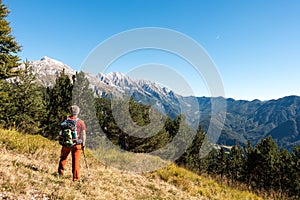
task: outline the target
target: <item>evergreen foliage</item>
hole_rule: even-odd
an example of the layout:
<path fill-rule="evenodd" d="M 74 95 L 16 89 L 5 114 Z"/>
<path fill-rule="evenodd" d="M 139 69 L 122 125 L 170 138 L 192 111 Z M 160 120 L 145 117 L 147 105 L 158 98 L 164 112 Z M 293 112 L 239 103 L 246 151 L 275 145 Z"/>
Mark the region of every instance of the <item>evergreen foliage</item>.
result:
<path fill-rule="evenodd" d="M 122 114 L 124 108 L 121 107 L 125 105 L 121 101 L 123 100 L 115 100 L 113 108 L 112 107 L 111 100 L 107 99 L 96 98 L 96 105 L 97 117 L 103 131 L 111 142 L 123 149 L 129 151 L 142 153 L 151 152 L 162 147 L 166 144 L 169 143 L 172 138 L 173 137 L 169 134 L 174 130 L 169 127 L 165 127 L 161 130 L 159 130 L 157 134 L 153 136 L 141 138 L 133 136 L 133 133 L 129 134 L 123 130 L 130 130 L 130 127 L 125 127 L 129 124 L 122 124 L 122 130 L 116 122 L 114 118 L 112 109 L 117 109 L 113 112 Z M 150 108 L 149 105 L 145 105 L 134 102 L 132 98 L 129 101 L 129 112 L 131 116 L 122 116 L 128 118 L 130 117 L 136 125 L 142 127 L 147 125 L 150 121 L 148 113 Z M 167 119 L 169 123 L 178 123 L 178 120 Z M 134 134 L 143 134 L 138 132 L 137 132 Z M 128 119 L 122 119 L 123 122 Z M 157 115 L 160 115 L 157 111 Z"/>
<path fill-rule="evenodd" d="M 90 134 L 99 134 L 100 130 L 100 127 L 96 116 L 94 92 L 90 87 L 90 84 L 88 80 L 85 76 L 84 72 L 81 71 L 74 76 L 73 76 L 72 103 L 78 105 L 80 108 L 80 114 L 79 118 L 83 120 L 84 120 L 87 129 L 87 133 Z"/>
<path fill-rule="evenodd" d="M 292 152 L 290 152 L 285 149 L 278 149 L 276 142 L 270 137 L 266 137 L 253 147 L 249 141 L 243 149 L 237 144 L 231 148 L 229 153 L 225 152 L 224 147 L 218 148 L 213 148 L 211 152 L 197 163 L 201 163 L 200 169 L 195 169 L 195 165 L 185 158 L 178 159 L 182 161 L 180 164 L 191 170 L 202 173 L 208 173 L 217 177 L 220 177 L 221 182 L 225 176 L 228 182 L 229 179 L 231 184 L 236 185 L 240 183 L 246 184 L 250 188 L 255 191 L 265 191 L 274 192 L 275 190 L 274 198 L 283 199 L 288 197 L 290 199 L 299 199 L 300 189 L 300 146 L 295 146 Z M 190 153 L 188 157 L 193 157 Z M 185 152 L 184 157 L 188 154 Z M 188 149 L 187 152 L 191 152 Z"/>
<path fill-rule="evenodd" d="M 244 156 L 243 151 L 239 144 L 237 144 L 231 148 L 228 159 L 227 168 L 227 174 L 232 183 L 235 181 L 241 181 L 244 167 Z"/>
<path fill-rule="evenodd" d="M 60 74 L 60 75 L 56 80 L 56 82 L 53 88 L 48 87 L 47 90 L 46 96 L 44 97 L 46 105 L 46 113 L 45 117 L 43 121 L 44 133 L 44 135 L 50 138 L 56 138 L 60 129 L 59 123 L 60 124 L 70 113 L 70 108 L 72 104 L 72 92 L 73 86 L 71 81 L 67 74 L 66 76 L 64 69 Z"/>
<path fill-rule="evenodd" d="M 12 125 L 10 117 L 12 115 L 11 112 L 11 104 L 13 99 L 12 98 L 12 85 L 7 82 L 3 81 L 0 80 L 0 105 L 1 103 L 0 112 L 0 125 L 5 128 L 10 128 Z"/>
<path fill-rule="evenodd" d="M 254 181 L 258 184 L 255 186 L 261 189 L 268 189 L 266 190 L 274 189 L 275 183 L 275 176 L 277 176 L 277 171 L 276 166 L 278 162 L 278 147 L 274 140 L 270 137 L 264 139 L 259 143 L 257 144 L 255 150 L 254 148 L 255 159 L 253 161 L 256 167 L 252 170 L 252 174 L 253 172 L 256 176 Z"/>
<path fill-rule="evenodd" d="M 2 80 L 19 75 L 20 71 L 20 70 L 15 69 L 21 64 L 17 63 L 19 62 L 19 58 L 17 54 L 21 49 L 21 48 L 17 43 L 14 38 L 11 34 L 12 31 L 9 25 L 9 23 L 6 19 L 9 13 L 7 6 L 2 3 L 2 0 L 0 0 L 0 80 Z"/>
<path fill-rule="evenodd" d="M 203 142 L 205 138 L 205 134 L 203 131 L 201 126 L 199 126 L 199 127 L 193 141 L 191 145 L 180 158 L 176 160 L 176 163 L 189 169 L 199 173 L 200 172 L 202 171 L 201 168 L 203 164 L 201 159 L 200 156 L 200 150 L 202 146 Z"/>
<path fill-rule="evenodd" d="M 94 98 L 94 94 L 83 72 L 76 73 L 71 79 L 63 70 L 57 78 L 54 86 L 46 88 L 40 87 L 36 84 L 35 76 L 29 63 L 24 63 L 24 70 L 17 70 L 19 59 L 17 55 L 21 48 L 16 42 L 11 34 L 11 29 L 6 19 L 9 12 L 7 8 L 0 0 L 0 120 L 0 126 L 7 128 L 14 128 L 24 133 L 39 134 L 55 139 L 60 128 L 59 124 L 70 114 L 70 106 L 75 103 L 81 108 L 80 118 L 85 121 L 87 128 L 87 145 L 92 148 L 96 148 L 104 135 L 114 144 L 124 150 L 133 152 L 146 153 L 158 150 L 171 143 L 167 152 L 174 155 L 162 155 L 161 158 L 172 158 L 180 154 L 181 156 L 177 159 L 176 163 L 198 173 L 207 173 L 221 178 L 221 182 L 227 179 L 231 184 L 242 183 L 255 190 L 276 191 L 276 198 L 281 199 L 287 196 L 291 199 L 300 199 L 300 146 L 295 146 L 291 152 L 284 149 L 279 149 L 275 141 L 270 137 L 264 138 L 253 147 L 249 140 L 246 146 L 242 148 L 239 144 L 234 145 L 229 152 L 225 150 L 225 147 L 215 148 L 203 159 L 200 154 L 202 145 L 208 143 L 207 138 L 201 127 L 195 133 L 185 121 L 185 117 L 181 115 L 172 118 L 155 111 L 151 111 L 151 106 L 137 103 L 130 97 L 128 105 L 120 100 L 114 100 L 114 107 L 110 99 Z M 165 121 L 164 125 L 161 129 L 155 130 L 155 135 L 147 136 L 152 131 L 148 128 L 133 130 L 129 132 L 123 130 L 131 130 L 125 118 L 121 128 L 112 112 L 121 114 L 128 106 L 129 114 L 120 116 L 131 119 L 137 127 L 146 127 L 152 122 Z M 181 155 L 182 146 L 185 142 L 192 143 Z M 142 134 L 147 137 L 134 137 Z M 10 82 L 6 79 L 10 77 Z"/>
<path fill-rule="evenodd" d="M 291 186 L 296 185 L 298 183 L 291 179 L 291 177 L 295 177 L 295 180 L 297 180 L 297 174 L 298 172 L 298 181 L 299 179 L 299 170 L 297 173 L 294 173 L 293 166 L 292 155 L 285 149 L 281 149 L 279 153 L 279 162 L 277 167 L 279 168 L 279 172 L 278 172 L 276 177 L 277 187 L 277 191 L 281 193 L 279 194 L 288 193 L 290 194 L 295 193 L 295 194 L 297 193 L 293 192 Z"/>
<path fill-rule="evenodd" d="M 288 183 L 291 182 L 291 184 L 290 185 L 286 185 L 286 187 L 290 189 L 290 194 L 296 195 L 294 196 L 299 199 L 300 199 L 300 145 L 293 147 L 291 165 L 292 170 L 290 172 L 289 180 L 287 181 Z M 287 163 L 287 165 L 290 165 L 290 163 Z"/>
<path fill-rule="evenodd" d="M 1 95 L 0 101 L 2 105 L 0 117 L 2 126 L 13 127 L 28 133 L 35 133 L 39 132 L 54 139 L 57 134 L 58 125 L 69 113 L 70 104 L 75 103 L 81 107 L 80 118 L 86 121 L 88 132 L 88 138 L 89 147 L 98 148 L 104 135 L 117 146 L 127 151 L 145 153 L 156 151 L 174 141 L 174 145 L 170 147 L 172 155 L 164 155 L 168 158 L 176 155 L 180 150 L 180 145 L 182 141 L 193 139 L 188 149 L 177 159 L 176 163 L 198 173 L 207 173 L 219 177 L 221 181 L 226 180 L 232 184 L 242 183 L 247 185 L 254 190 L 276 191 L 276 198 L 285 198 L 287 194 L 291 199 L 299 199 L 300 183 L 300 147 L 296 145 L 292 153 L 284 149 L 279 150 L 275 141 L 270 137 L 263 139 L 253 147 L 250 141 L 243 149 L 238 143 L 228 151 L 228 147 L 214 148 L 206 158 L 201 158 L 200 153 L 203 143 L 207 142 L 205 134 L 200 125 L 196 133 L 191 130 L 185 122 L 184 116 L 178 116 L 172 119 L 168 116 L 164 116 L 165 123 L 162 129 L 152 136 L 143 138 L 135 137 L 125 132 L 115 121 L 112 110 L 117 113 L 122 112 L 123 103 L 119 105 L 117 100 L 113 109 L 110 99 L 94 98 L 93 93 L 83 72 L 76 73 L 72 80 L 62 71 L 55 84 L 52 88 L 39 88 L 35 83 L 35 78 L 27 62 L 24 70 L 14 82 L 1 82 Z M 150 114 L 150 106 L 136 103 L 133 99 L 129 99 L 129 117 L 139 126 L 143 127 L 151 123 Z M 157 111 L 158 118 L 163 116 Z M 195 138 L 187 137 L 194 134 Z M 176 138 L 180 132 L 180 137 Z"/>
<path fill-rule="evenodd" d="M 36 83 L 36 77 L 32 72 L 32 68 L 28 63 L 23 64 L 25 67 L 19 75 L 18 78 L 14 79 L 12 83 L 1 81 L 1 100 L 2 105 L 0 119 L 4 127 L 9 128 L 13 127 L 19 131 L 34 134 L 38 133 L 40 129 L 41 124 L 40 124 L 44 114 L 44 105 L 42 93 L 42 89 Z"/>
<path fill-rule="evenodd" d="M 13 123 L 15 128 L 20 131 L 29 133 L 34 134 L 39 133 L 41 124 L 41 120 L 44 116 L 45 109 L 42 94 L 42 88 L 36 84 L 36 78 L 32 71 L 32 67 L 26 61 L 25 68 L 18 77 L 17 81 L 12 84 L 13 90 L 11 95 L 12 101 L 13 106 L 11 106 L 11 119 L 13 119 Z"/>

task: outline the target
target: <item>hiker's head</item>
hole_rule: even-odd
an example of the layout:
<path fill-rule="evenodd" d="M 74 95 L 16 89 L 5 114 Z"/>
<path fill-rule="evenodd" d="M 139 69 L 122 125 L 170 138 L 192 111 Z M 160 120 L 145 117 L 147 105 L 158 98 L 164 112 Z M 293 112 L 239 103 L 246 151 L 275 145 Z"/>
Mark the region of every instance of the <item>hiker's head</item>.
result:
<path fill-rule="evenodd" d="M 72 105 L 71 108 L 71 113 L 74 117 L 74 115 L 78 115 L 80 112 L 80 108 L 76 105 Z"/>

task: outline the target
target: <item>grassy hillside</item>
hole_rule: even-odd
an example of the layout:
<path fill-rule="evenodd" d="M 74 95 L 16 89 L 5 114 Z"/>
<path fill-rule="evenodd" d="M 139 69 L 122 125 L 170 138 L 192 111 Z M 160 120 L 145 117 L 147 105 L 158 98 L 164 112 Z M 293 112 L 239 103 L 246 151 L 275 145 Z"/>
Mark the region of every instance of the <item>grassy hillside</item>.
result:
<path fill-rule="evenodd" d="M 199 176 L 172 164 L 167 167 L 155 172 L 141 174 L 131 173 L 104 166 L 87 152 L 87 160 L 89 164 L 91 176 L 89 178 L 82 157 L 81 166 L 81 171 L 82 181 L 78 183 L 71 182 L 71 160 L 69 160 L 65 176 L 60 177 L 56 174 L 59 155 L 61 147 L 57 142 L 54 142 L 37 135 L 24 135 L 14 131 L 0 129 L 0 158 L 1 162 L 0 169 L 0 199 L 111 199 L 189 199 L 233 199 L 244 199 L 251 200 L 262 199 L 251 193 L 237 190 L 217 183 L 210 179 Z"/>

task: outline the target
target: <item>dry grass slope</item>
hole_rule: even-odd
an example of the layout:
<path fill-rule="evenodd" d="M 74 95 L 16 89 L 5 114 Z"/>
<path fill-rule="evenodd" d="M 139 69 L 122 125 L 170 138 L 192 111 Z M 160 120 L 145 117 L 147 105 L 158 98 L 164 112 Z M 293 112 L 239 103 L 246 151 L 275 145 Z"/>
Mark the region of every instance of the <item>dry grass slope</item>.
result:
<path fill-rule="evenodd" d="M 107 199 L 111 200 L 116 199 L 185 199 L 243 199 L 251 200 L 262 199 L 251 193 L 240 191 L 227 187 L 219 185 L 214 181 L 194 174 L 186 170 L 173 165 L 155 172 L 142 174 L 132 173 L 115 169 L 110 167 L 105 167 L 97 160 L 87 153 L 87 159 L 92 177 L 88 177 L 84 166 L 83 157 L 81 163 L 82 181 L 77 183 L 71 182 L 71 165 L 69 160 L 66 174 L 62 177 L 57 176 L 56 172 L 60 150 L 59 144 L 36 135 L 24 135 L 12 130 L 6 130 L 0 129 L 0 158 L 1 162 L 0 173 L 0 199 L 73 199 Z"/>

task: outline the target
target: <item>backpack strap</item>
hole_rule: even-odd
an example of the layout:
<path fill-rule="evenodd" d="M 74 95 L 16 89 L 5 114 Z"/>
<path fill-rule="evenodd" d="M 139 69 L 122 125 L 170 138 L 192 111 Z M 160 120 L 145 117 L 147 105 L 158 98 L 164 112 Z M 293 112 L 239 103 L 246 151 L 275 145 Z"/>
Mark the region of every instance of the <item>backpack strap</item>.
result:
<path fill-rule="evenodd" d="M 80 132 L 80 137 L 78 137 L 77 126 L 77 122 L 81 119 L 77 118 L 75 120 L 75 130 L 77 134 L 77 144 L 81 144 L 82 142 L 82 135 Z"/>
<path fill-rule="evenodd" d="M 77 135 L 77 139 L 78 138 L 77 127 L 77 123 L 80 119 L 79 118 L 73 119 L 72 119 L 69 117 L 68 116 L 66 120 L 76 121 L 75 122 L 75 131 Z M 80 137 L 81 137 L 81 136 L 80 135 Z"/>
<path fill-rule="evenodd" d="M 77 122 L 81 119 L 77 118 L 75 120 L 75 130 L 77 134 L 78 137 L 77 128 Z"/>

